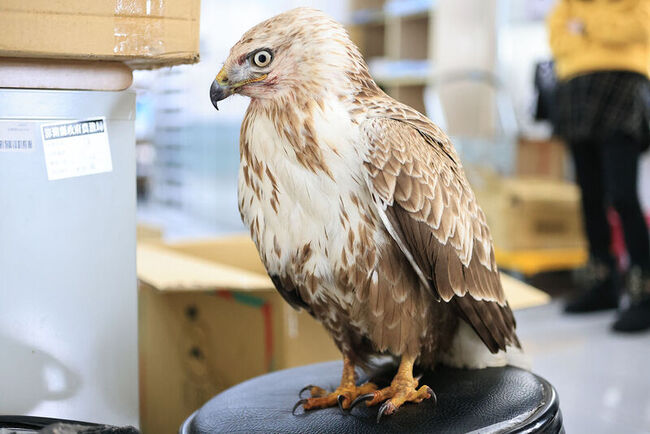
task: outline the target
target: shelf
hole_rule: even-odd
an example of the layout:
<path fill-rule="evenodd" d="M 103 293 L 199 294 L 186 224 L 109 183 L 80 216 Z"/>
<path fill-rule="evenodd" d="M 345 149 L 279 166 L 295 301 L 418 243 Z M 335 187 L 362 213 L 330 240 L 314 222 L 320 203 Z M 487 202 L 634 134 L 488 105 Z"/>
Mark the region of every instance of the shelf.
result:
<path fill-rule="evenodd" d="M 434 0 L 391 0 L 386 3 L 383 9 L 386 16 L 406 18 L 421 17 L 428 15 L 435 7 L 436 1 Z"/>
<path fill-rule="evenodd" d="M 400 18 L 405 20 L 421 18 L 427 18 L 430 12 L 434 10 L 436 2 L 435 0 L 395 0 L 387 2 L 383 7 L 371 7 L 353 10 L 351 14 L 350 24 L 355 25 L 371 25 L 382 24 L 388 19 Z"/>
<path fill-rule="evenodd" d="M 351 17 L 351 24 L 354 25 L 383 24 L 385 19 L 384 11 L 380 9 L 360 9 L 352 12 Z"/>
<path fill-rule="evenodd" d="M 350 0 L 352 23 L 348 30 L 352 39 L 359 47 L 364 58 L 368 61 L 370 73 L 378 84 L 391 96 L 423 113 L 425 112 L 424 101 L 424 89 L 432 74 L 433 55 L 431 39 L 433 35 L 434 17 L 432 13 L 436 6 L 437 0 Z"/>
<path fill-rule="evenodd" d="M 383 58 L 375 58 L 368 61 L 370 73 L 379 84 L 392 86 L 425 85 L 433 73 L 433 64 L 428 60 L 390 60 Z"/>

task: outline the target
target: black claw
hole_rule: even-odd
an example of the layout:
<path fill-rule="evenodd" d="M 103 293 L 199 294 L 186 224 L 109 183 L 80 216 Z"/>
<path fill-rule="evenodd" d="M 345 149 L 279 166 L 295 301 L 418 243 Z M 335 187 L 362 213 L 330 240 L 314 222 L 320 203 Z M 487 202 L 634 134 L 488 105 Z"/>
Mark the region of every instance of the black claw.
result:
<path fill-rule="evenodd" d="M 353 400 L 348 410 L 351 411 L 355 406 L 361 402 L 367 401 L 373 398 L 374 398 L 374 393 L 369 393 L 362 395 L 358 396 L 355 400 Z"/>
<path fill-rule="evenodd" d="M 315 386 L 311 384 L 310 384 L 302 388 L 299 392 L 299 398 L 303 399 L 302 398 L 302 395 L 304 391 L 309 390 L 313 387 L 317 387 Z"/>
<path fill-rule="evenodd" d="M 295 412 L 297 409 L 299 407 L 309 401 L 306 399 L 300 399 L 294 406 L 292 410 L 292 414 L 295 416 L 296 415 Z"/>
<path fill-rule="evenodd" d="M 386 400 L 381 406 L 378 411 L 378 414 L 376 419 L 377 423 L 379 423 L 381 418 L 387 410 L 389 407 L 393 406 L 392 402 L 390 400 Z M 390 414 L 392 413 L 387 413 Z"/>
<path fill-rule="evenodd" d="M 434 406 L 438 405 L 437 404 L 437 397 L 434 391 L 429 387 L 427 387 L 427 391 L 430 395 L 431 396 L 430 398 L 432 401 Z"/>
<path fill-rule="evenodd" d="M 338 406 L 342 414 L 346 414 L 346 412 L 344 408 L 343 407 L 343 403 L 346 398 L 344 395 L 339 394 L 337 397 Z"/>

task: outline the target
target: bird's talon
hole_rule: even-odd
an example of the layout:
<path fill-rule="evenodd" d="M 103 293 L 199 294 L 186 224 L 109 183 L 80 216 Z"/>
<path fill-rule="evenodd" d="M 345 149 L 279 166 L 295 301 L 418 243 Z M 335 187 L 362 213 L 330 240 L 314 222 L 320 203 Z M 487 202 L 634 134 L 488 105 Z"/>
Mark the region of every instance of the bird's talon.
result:
<path fill-rule="evenodd" d="M 350 405 L 349 409 L 350 411 L 358 404 L 362 402 L 370 400 L 374 398 L 375 394 L 373 393 L 369 393 L 358 396 L 356 399 L 354 399 Z"/>
<path fill-rule="evenodd" d="M 302 394 L 306 391 L 311 389 L 316 386 L 311 384 L 308 385 L 302 388 L 299 392 L 299 398 L 303 399 Z"/>
<path fill-rule="evenodd" d="M 308 402 L 308 399 L 300 399 L 294 406 L 292 410 L 292 414 L 295 416 L 296 415 L 295 411 L 302 405 L 303 405 Z M 305 410 L 304 407 L 303 409 Z"/>
<path fill-rule="evenodd" d="M 395 411 L 395 406 L 390 400 L 386 400 L 381 406 L 378 411 L 378 414 L 376 419 L 377 423 L 379 423 L 381 418 L 384 414 L 389 415 L 393 414 Z"/>
<path fill-rule="evenodd" d="M 427 392 L 430 396 L 429 398 L 431 399 L 434 406 L 438 405 L 437 404 L 437 397 L 434 391 L 428 386 L 427 387 Z"/>
<path fill-rule="evenodd" d="M 344 401 L 347 399 L 345 395 L 340 394 L 337 396 L 337 400 L 338 406 L 342 414 L 346 414 L 346 412 L 343 406 Z"/>

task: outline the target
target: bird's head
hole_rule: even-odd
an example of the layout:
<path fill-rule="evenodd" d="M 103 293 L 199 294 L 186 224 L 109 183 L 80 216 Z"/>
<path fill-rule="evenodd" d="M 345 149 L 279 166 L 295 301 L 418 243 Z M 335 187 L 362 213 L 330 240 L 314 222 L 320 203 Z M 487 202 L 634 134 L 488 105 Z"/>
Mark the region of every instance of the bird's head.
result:
<path fill-rule="evenodd" d="M 216 108 L 218 102 L 233 94 L 239 94 L 262 100 L 295 97 L 300 94 L 314 97 L 331 89 L 342 89 L 346 80 L 346 73 L 365 67 L 356 47 L 352 43 L 343 27 L 334 20 L 322 12 L 312 8 L 297 8 L 268 19 L 248 30 L 232 48 L 228 57 L 212 84 L 209 97 Z"/>

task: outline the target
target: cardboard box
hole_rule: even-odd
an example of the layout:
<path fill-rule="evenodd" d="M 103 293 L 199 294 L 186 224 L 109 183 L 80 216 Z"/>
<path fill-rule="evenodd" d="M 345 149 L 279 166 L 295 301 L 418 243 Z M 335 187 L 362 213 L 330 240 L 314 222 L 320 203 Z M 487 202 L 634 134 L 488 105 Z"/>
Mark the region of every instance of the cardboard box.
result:
<path fill-rule="evenodd" d="M 340 358 L 340 354 L 323 328 L 306 313 L 294 311 L 275 290 L 262 265 L 255 247 L 247 236 L 169 245 L 140 243 L 138 247 L 139 306 L 140 320 L 140 423 L 144 433 L 175 433 L 182 421 L 219 391 L 255 376 L 274 370 Z"/>
<path fill-rule="evenodd" d="M 568 182 L 533 178 L 502 178 L 491 180 L 483 184 L 483 188 L 475 188 L 478 200 L 485 213 L 497 249 L 510 251 L 521 250 L 579 248 L 586 246 L 583 232 L 579 188 L 574 184 Z"/>
<path fill-rule="evenodd" d="M 136 240 L 139 242 L 144 242 L 153 243 L 162 242 L 163 236 L 164 235 L 162 227 L 154 224 L 138 221 L 136 228 Z"/>
<path fill-rule="evenodd" d="M 140 242 L 138 246 L 140 374 L 140 422 L 143 433 L 175 433 L 182 421 L 220 391 L 252 377 L 274 370 L 329 360 L 340 359 L 341 355 L 321 325 L 304 312 L 297 313 L 279 295 L 267 275 L 252 241 L 247 235 L 174 244 Z M 546 303 L 550 297 L 544 293 L 504 275 L 503 284 L 512 307 L 519 308 Z"/>
<path fill-rule="evenodd" d="M 516 169 L 516 175 L 520 177 L 533 177 L 558 180 L 562 180 L 566 179 L 568 156 L 565 143 L 557 139 L 543 140 L 534 140 L 521 138 L 518 142 L 517 146 Z"/>
<path fill-rule="evenodd" d="M 197 62 L 199 57 L 199 28 L 200 0 L 102 0 L 92 1 L 64 0 L 3 0 L 0 4 L 0 26 L 2 33 L 0 40 L 0 57 L 23 57 L 125 61 L 130 67 L 147 69 L 172 65 Z"/>

